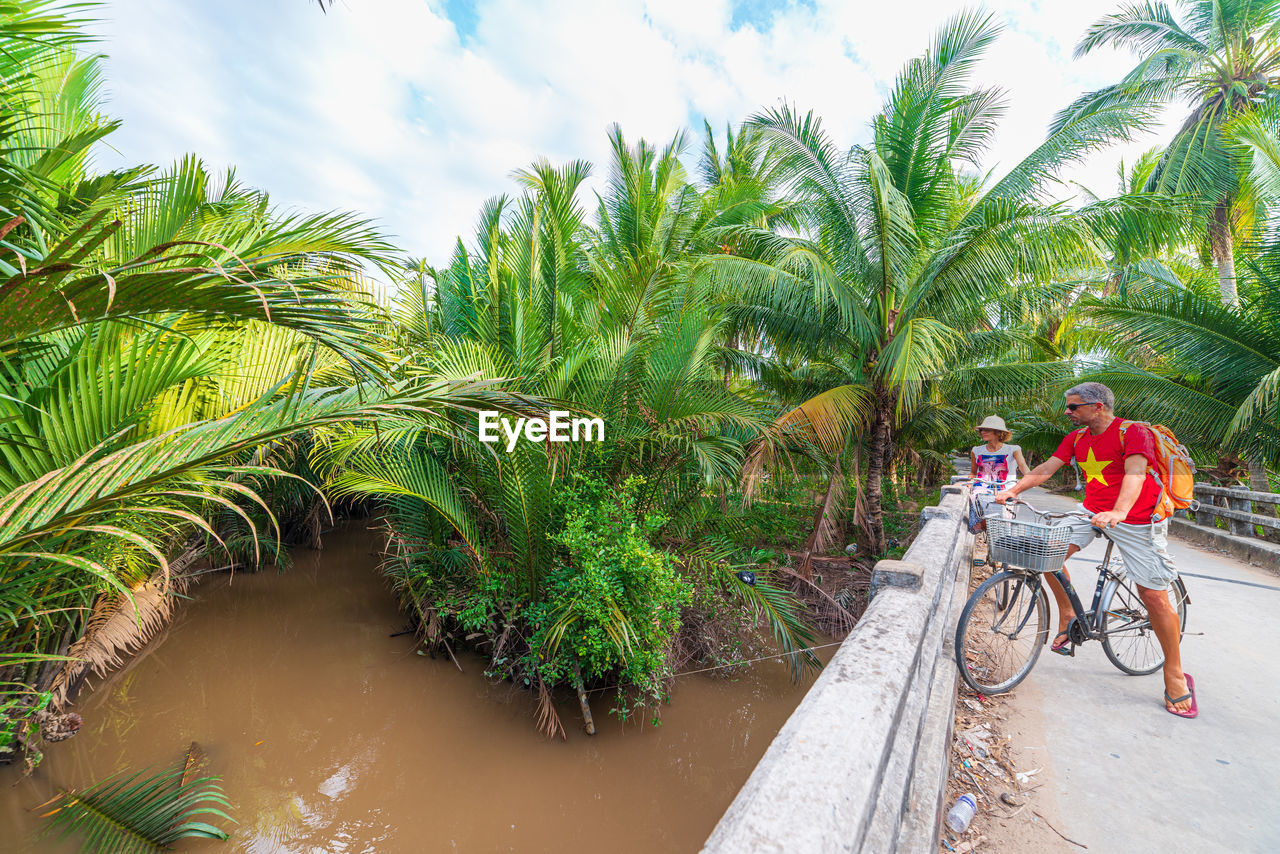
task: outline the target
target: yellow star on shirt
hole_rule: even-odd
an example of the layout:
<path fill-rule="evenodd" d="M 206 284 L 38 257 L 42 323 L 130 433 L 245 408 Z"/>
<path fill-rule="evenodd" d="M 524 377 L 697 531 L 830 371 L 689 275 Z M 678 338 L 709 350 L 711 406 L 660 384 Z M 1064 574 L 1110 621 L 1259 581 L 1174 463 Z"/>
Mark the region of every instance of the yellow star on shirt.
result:
<path fill-rule="evenodd" d="M 1109 485 L 1102 473 L 1105 467 L 1114 461 L 1106 460 L 1099 461 L 1095 458 L 1093 450 L 1091 448 L 1088 452 L 1087 459 L 1079 461 L 1079 466 L 1086 476 L 1086 483 L 1096 480 L 1103 485 Z"/>

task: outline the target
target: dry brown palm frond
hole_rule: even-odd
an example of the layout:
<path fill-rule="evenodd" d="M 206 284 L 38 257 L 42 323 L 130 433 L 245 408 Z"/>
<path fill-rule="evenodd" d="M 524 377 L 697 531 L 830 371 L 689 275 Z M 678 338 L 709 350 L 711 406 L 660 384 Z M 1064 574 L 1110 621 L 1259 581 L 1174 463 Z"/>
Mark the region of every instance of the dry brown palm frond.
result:
<path fill-rule="evenodd" d="M 100 676 L 123 664 L 124 657 L 138 650 L 167 623 L 173 603 L 161 581 L 149 580 L 132 590 L 131 598 L 112 593 L 100 596 L 93 608 L 84 634 L 71 648 L 69 656 L 79 660 L 67 664 L 59 671 L 51 687 L 54 707 L 59 708 L 67 704 L 73 686 L 87 669 Z"/>
<path fill-rule="evenodd" d="M 853 462 L 854 466 L 852 480 L 854 487 L 854 496 L 851 509 L 851 521 L 855 529 L 863 531 L 863 542 L 869 542 L 870 536 L 868 527 L 869 519 L 862 483 L 860 470 L 861 464 L 862 451 L 860 447 L 856 447 L 853 452 Z"/>
<path fill-rule="evenodd" d="M 493 645 L 493 649 L 490 655 L 490 660 L 497 660 L 502 658 L 510 638 L 513 632 L 514 626 L 513 622 L 507 622 L 497 640 Z"/>
<path fill-rule="evenodd" d="M 858 616 L 839 603 L 833 595 L 810 579 L 784 566 L 775 566 L 774 570 L 798 582 L 794 586 L 800 588 L 796 591 L 813 613 L 814 620 L 821 623 L 828 634 L 838 635 L 848 632 L 856 624 Z"/>
<path fill-rule="evenodd" d="M 308 547 L 314 550 L 323 550 L 323 543 L 321 535 L 324 529 L 324 521 L 321 513 L 322 509 L 327 511 L 331 525 L 333 517 L 333 510 L 324 502 L 318 499 L 313 501 L 302 528 L 307 532 Z"/>
<path fill-rule="evenodd" d="M 140 650 L 168 623 L 177 600 L 173 593 L 185 592 L 188 580 L 182 573 L 196 561 L 201 553 L 198 548 L 191 548 L 169 564 L 165 572 L 158 572 L 145 582 L 133 589 L 131 597 L 110 593 L 101 595 L 93 606 L 83 634 L 71 647 L 68 654 L 74 660 L 63 665 L 54 678 L 49 690 L 53 693 L 52 708 L 60 709 L 69 703 L 71 694 L 83 675 L 90 669 L 100 677 L 122 665 L 125 657 Z"/>
<path fill-rule="evenodd" d="M 758 492 L 762 484 L 766 470 L 771 460 L 771 451 L 768 442 L 756 441 L 744 458 L 741 480 L 741 488 L 745 500 L 750 501 Z M 722 511 L 728 512 L 727 498 L 722 496 Z"/>
<path fill-rule="evenodd" d="M 411 604 L 419 620 L 417 628 L 419 636 L 430 646 L 434 646 L 444 640 L 443 635 L 443 627 L 438 608 L 426 606 L 410 585 L 405 584 L 401 588 L 402 600 L 407 600 L 407 604 Z"/>
<path fill-rule="evenodd" d="M 752 629 L 752 620 L 745 611 L 738 609 L 711 615 L 699 608 L 686 608 L 682 611 L 680 631 L 670 646 L 667 656 L 668 688 L 675 677 L 686 671 L 710 662 L 724 665 L 723 669 L 715 672 L 727 676 L 737 668 L 729 659 L 750 659 L 768 653 L 772 647 L 762 640 L 764 636 Z"/>
<path fill-rule="evenodd" d="M 567 740 L 567 736 L 561 720 L 555 707 L 551 691 L 542 680 L 538 678 L 537 683 L 538 694 L 536 723 L 539 730 L 552 739 L 558 737 L 562 740 Z"/>
<path fill-rule="evenodd" d="M 844 506 L 844 499 L 847 483 L 841 468 L 840 459 L 837 457 L 834 469 L 829 479 L 826 493 L 815 514 L 812 532 L 807 539 L 804 548 L 804 555 L 798 568 L 799 574 L 807 579 L 811 577 L 812 569 L 811 555 L 815 552 L 824 552 L 833 545 L 840 530 Z"/>

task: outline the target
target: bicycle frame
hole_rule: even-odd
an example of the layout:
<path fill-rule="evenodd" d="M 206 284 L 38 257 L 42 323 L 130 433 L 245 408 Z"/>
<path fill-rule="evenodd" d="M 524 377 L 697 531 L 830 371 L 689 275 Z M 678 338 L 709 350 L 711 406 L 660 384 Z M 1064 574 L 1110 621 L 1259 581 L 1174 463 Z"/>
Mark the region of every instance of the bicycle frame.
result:
<path fill-rule="evenodd" d="M 1111 573 L 1110 564 L 1114 542 L 1109 540 L 1102 562 L 1098 568 L 1098 577 L 1090 609 L 1086 610 L 1074 586 L 1062 569 L 1048 574 L 1055 578 L 1063 588 L 1077 616 L 1073 624 L 1078 624 L 1083 632 L 1083 639 L 1102 639 L 1102 622 L 1105 611 L 1104 602 L 1109 604 L 1121 580 Z M 1028 572 L 1029 586 L 1034 596 L 1044 574 Z M 1023 624 L 1030 618 L 1030 609 L 1023 619 Z M 1019 625 L 1018 632 L 1022 629 L 1023 625 Z"/>
<path fill-rule="evenodd" d="M 1033 577 L 1028 585 L 1034 594 L 1042 582 L 1041 577 L 1046 574 L 1053 576 L 1063 588 L 1077 616 L 1072 625 L 1078 624 L 1083 632 L 1080 638 L 1072 638 L 1073 642 L 1103 638 L 1102 628 L 1105 605 L 1110 603 L 1121 580 L 1110 571 L 1112 553 L 1115 546 L 1113 541 L 1107 538 L 1107 546 L 1102 562 L 1098 567 L 1098 577 L 1090 609 L 1086 610 L 1075 588 L 1062 569 L 1049 573 L 1037 573 L 1023 570 L 1028 577 Z M 1024 501 L 1018 501 L 1040 517 L 1050 517 Z M 1029 613 L 1018 627 L 1019 632 L 1029 618 Z M 1105 532 L 1095 528 L 1097 535 L 1106 537 Z M 1007 569 L 1022 569 L 1010 565 Z"/>
<path fill-rule="evenodd" d="M 1080 595 L 1068 577 L 1062 552 L 1039 554 L 1031 547 L 1021 548 L 1003 544 L 1002 560 L 991 564 L 998 571 L 982 581 L 966 602 L 956 626 L 955 658 L 963 678 L 976 692 L 1003 693 L 1013 689 L 1030 671 L 1051 634 L 1043 577 L 1056 577 L 1065 595 L 1059 609 L 1076 613 L 1065 633 L 1072 647 L 1065 654 L 1074 654 L 1075 647 L 1090 640 L 1099 640 L 1109 661 L 1128 675 L 1149 675 L 1163 664 L 1163 650 L 1146 613 L 1145 594 L 1140 585 L 1136 591 L 1119 564 L 1115 541 L 1095 525 L 1094 534 L 1109 539 L 1098 572 L 1091 607 L 1085 610 Z M 1172 601 L 1185 631 L 1185 605 L 1190 599 L 1179 579 L 1170 589 L 1177 592 Z M 1040 521 L 1083 514 L 1051 514 L 1027 505 Z M 1032 568 L 1017 562 L 1025 550 Z M 1028 538 L 1037 536 L 1035 527 L 1024 529 Z M 1061 559 L 1057 570 L 1045 571 Z"/>

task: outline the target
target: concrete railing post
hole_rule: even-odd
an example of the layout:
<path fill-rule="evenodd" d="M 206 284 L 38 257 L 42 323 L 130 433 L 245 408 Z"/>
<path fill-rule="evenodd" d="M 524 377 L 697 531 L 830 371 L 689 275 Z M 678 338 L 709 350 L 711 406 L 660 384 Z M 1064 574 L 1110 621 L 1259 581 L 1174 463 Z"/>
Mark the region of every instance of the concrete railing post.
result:
<path fill-rule="evenodd" d="M 1195 511 L 1195 520 L 1198 525 L 1209 527 L 1214 527 L 1215 523 L 1215 516 L 1206 508 L 1213 505 L 1215 500 L 1213 496 L 1206 493 L 1199 493 L 1196 498 L 1200 501 L 1200 508 Z"/>
<path fill-rule="evenodd" d="M 1254 534 L 1253 525 L 1247 522 L 1235 519 L 1229 519 L 1229 532 L 1235 535 L 1250 537 Z M 1227 502 L 1230 509 L 1246 513 L 1252 512 L 1252 502 L 1244 498 L 1229 497 Z M 1248 492 L 1249 488 L 1242 486 L 1228 487 L 1232 491 Z"/>

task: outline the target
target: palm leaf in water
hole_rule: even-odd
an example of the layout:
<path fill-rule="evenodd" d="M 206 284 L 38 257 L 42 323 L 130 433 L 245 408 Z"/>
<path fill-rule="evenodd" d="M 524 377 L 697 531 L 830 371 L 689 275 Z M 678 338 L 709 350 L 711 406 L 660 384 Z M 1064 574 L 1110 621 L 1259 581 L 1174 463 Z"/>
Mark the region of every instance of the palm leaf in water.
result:
<path fill-rule="evenodd" d="M 184 780 L 188 762 L 184 761 L 149 777 L 146 770 L 131 774 L 121 773 L 82 791 L 60 790 L 58 796 L 46 804 L 53 808 L 41 816 L 51 819 L 50 832 L 57 832 L 64 838 L 76 830 L 84 835 L 82 851 L 121 854 L 162 851 L 180 839 L 190 837 L 226 840 L 226 832 L 198 818 L 211 817 L 233 821 L 222 808 L 231 808 L 215 776 Z"/>

